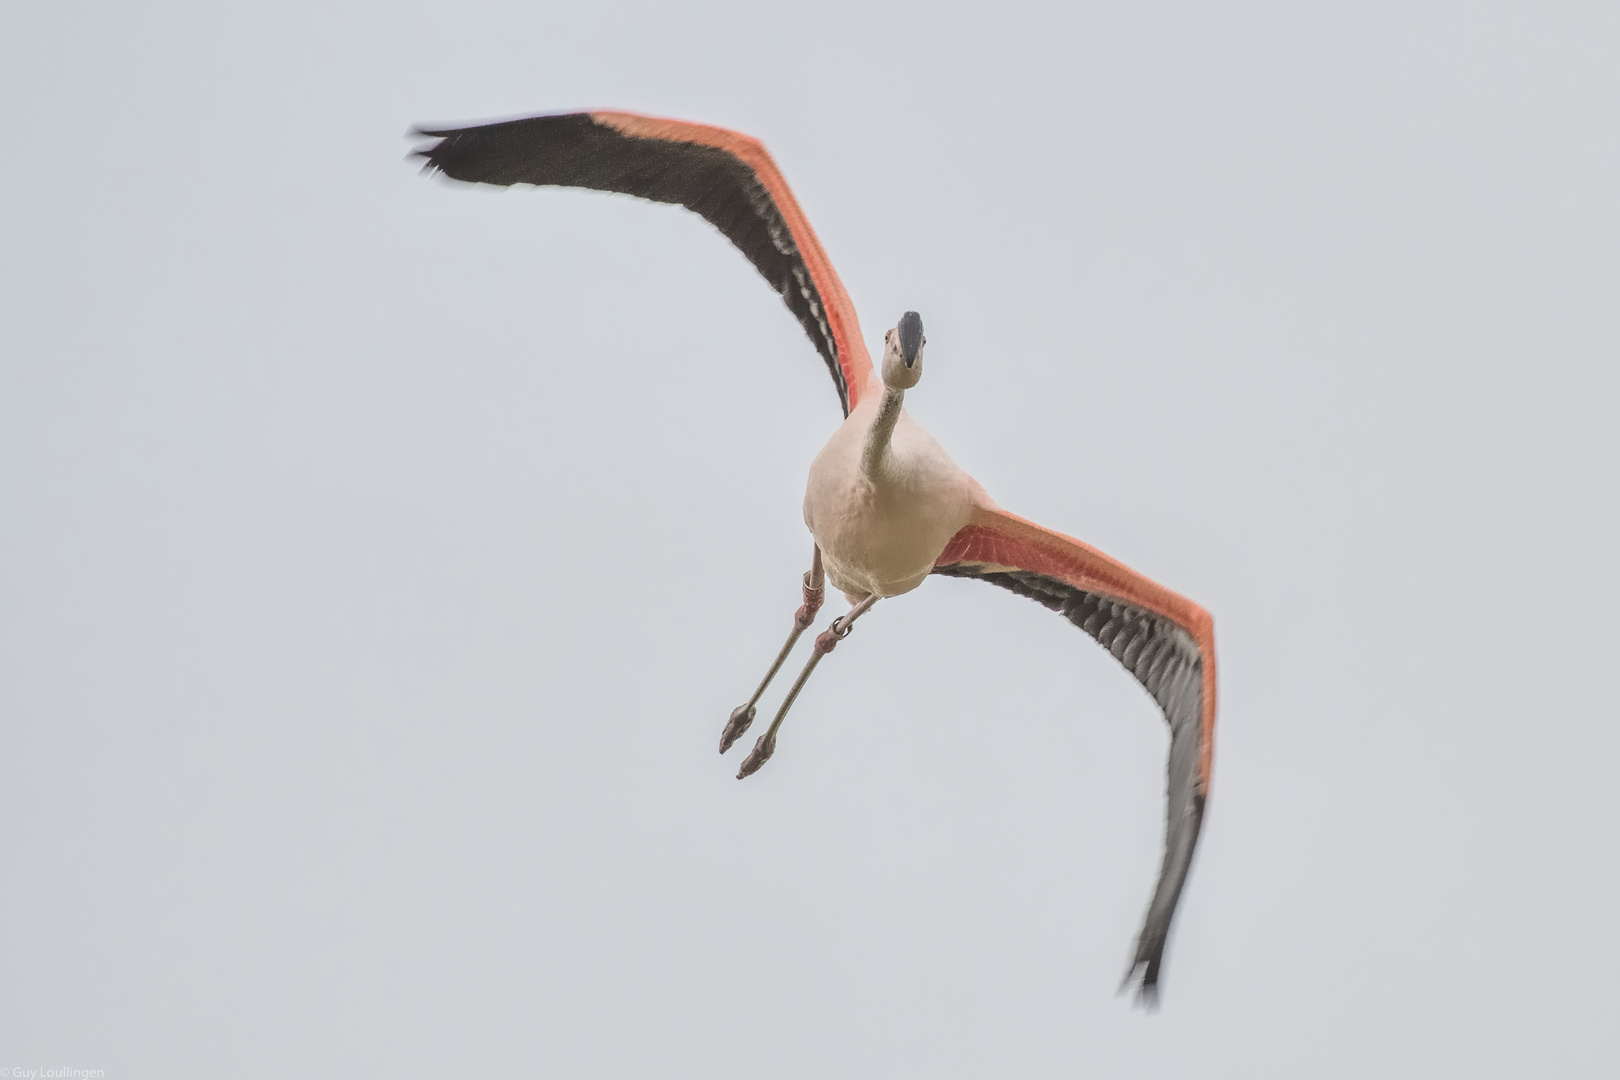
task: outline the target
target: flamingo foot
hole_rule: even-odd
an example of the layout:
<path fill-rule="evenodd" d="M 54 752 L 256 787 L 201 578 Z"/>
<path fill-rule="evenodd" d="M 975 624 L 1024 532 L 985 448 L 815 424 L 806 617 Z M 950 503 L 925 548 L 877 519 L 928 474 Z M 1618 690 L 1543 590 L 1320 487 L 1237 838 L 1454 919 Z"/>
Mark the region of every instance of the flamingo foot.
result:
<path fill-rule="evenodd" d="M 748 729 L 756 716 L 756 706 L 750 703 L 738 707 L 732 712 L 722 734 L 719 745 L 719 753 L 724 754 Z"/>
<path fill-rule="evenodd" d="M 776 740 L 774 732 L 768 731 L 757 740 L 753 749 L 742 763 L 737 778 L 742 779 L 754 773 L 767 762 L 774 753 Z"/>

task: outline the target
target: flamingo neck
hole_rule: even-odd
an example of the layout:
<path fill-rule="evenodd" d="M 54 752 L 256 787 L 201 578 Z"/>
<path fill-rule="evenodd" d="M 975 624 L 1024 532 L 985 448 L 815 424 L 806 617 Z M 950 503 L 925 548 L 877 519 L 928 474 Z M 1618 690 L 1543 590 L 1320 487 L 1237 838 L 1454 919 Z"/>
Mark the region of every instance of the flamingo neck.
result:
<path fill-rule="evenodd" d="M 875 478 L 889 449 L 893 433 L 902 410 L 905 391 L 886 386 L 877 414 L 867 433 L 861 459 L 862 473 L 869 479 Z"/>

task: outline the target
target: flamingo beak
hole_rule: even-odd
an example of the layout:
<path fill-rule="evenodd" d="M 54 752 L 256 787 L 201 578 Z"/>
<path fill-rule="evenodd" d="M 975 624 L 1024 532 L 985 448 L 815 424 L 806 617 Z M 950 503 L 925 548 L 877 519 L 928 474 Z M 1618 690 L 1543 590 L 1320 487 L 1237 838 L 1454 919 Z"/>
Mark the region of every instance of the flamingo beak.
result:
<path fill-rule="evenodd" d="M 912 367 L 920 353 L 920 349 L 923 341 L 923 330 L 920 315 L 914 311 L 907 311 L 902 317 L 897 327 L 899 335 L 901 356 L 907 367 Z"/>

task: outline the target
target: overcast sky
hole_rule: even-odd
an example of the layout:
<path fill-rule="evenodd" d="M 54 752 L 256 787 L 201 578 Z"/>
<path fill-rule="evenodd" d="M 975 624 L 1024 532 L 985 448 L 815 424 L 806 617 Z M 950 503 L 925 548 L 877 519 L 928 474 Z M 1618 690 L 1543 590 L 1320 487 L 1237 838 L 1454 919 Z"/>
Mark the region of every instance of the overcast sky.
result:
<path fill-rule="evenodd" d="M 1275 1077 L 1596 1076 L 1613 1067 L 1620 868 L 1616 845 L 1616 390 L 1620 383 L 1620 11 L 1613 4 L 1461 3 L 1035 5 L 323 3 L 20 5 L 0 39 L 6 126 L 0 278 L 0 1067 L 105 1069 L 107 1077 Z M 811 681 L 765 770 L 742 784 L 714 744 L 787 632 L 811 545 L 800 514 L 805 469 L 840 417 L 827 371 L 783 305 L 715 230 L 683 210 L 584 191 L 474 188 L 424 177 L 405 161 L 407 125 L 606 106 L 719 123 L 765 140 L 859 307 L 869 344 L 912 307 L 929 331 L 928 373 L 907 406 L 1007 508 L 1098 545 L 1213 611 L 1222 673 L 1213 794 L 1154 1016 L 1114 995 L 1160 859 L 1166 729 L 1143 690 L 1084 634 L 1029 601 L 976 582 L 940 579 L 878 607 Z"/>

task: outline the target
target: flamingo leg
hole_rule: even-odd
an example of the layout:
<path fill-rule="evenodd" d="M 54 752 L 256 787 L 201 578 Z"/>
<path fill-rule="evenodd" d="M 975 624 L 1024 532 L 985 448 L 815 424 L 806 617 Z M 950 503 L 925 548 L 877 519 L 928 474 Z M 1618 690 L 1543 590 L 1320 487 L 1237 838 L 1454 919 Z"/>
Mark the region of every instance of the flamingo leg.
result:
<path fill-rule="evenodd" d="M 812 566 L 803 577 L 803 603 L 796 613 L 793 628 L 785 643 L 749 701 L 733 710 L 721 736 L 719 752 L 724 755 L 755 719 L 757 702 L 781 668 L 802 634 L 812 623 L 823 602 L 825 591 L 823 565 L 819 546 L 814 546 Z"/>
<path fill-rule="evenodd" d="M 880 597 L 870 593 L 858 602 L 850 611 L 834 620 L 826 631 L 817 636 L 811 657 L 788 693 L 767 731 L 759 737 L 754 748 L 743 762 L 737 779 L 745 778 L 759 769 L 774 753 L 777 733 L 794 701 L 823 656 L 832 651 L 836 644 L 851 632 L 854 621 L 872 607 Z"/>

